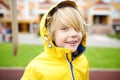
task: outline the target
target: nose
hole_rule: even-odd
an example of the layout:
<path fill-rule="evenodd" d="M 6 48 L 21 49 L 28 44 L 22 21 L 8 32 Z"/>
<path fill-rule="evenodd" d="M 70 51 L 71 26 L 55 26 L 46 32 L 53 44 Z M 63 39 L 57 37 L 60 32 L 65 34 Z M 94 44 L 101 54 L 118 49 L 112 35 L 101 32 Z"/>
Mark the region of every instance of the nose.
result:
<path fill-rule="evenodd" d="M 74 29 L 72 29 L 70 30 L 71 34 L 70 33 L 71 37 L 75 38 L 76 36 L 77 38 L 78 32 Z"/>

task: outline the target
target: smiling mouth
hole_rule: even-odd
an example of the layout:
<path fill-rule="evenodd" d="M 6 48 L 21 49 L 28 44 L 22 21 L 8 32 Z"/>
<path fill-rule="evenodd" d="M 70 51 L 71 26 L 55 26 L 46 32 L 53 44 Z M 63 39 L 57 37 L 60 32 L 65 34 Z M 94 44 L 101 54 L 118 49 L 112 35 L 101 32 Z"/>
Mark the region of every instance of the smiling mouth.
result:
<path fill-rule="evenodd" d="M 75 46 L 77 42 L 78 41 L 70 41 L 66 43 L 70 44 L 71 46 Z"/>

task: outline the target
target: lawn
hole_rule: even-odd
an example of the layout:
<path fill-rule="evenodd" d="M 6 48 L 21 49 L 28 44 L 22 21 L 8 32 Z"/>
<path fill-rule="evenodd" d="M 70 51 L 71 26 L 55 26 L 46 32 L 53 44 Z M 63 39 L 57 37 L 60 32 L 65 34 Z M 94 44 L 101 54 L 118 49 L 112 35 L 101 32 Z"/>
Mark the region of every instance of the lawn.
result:
<path fill-rule="evenodd" d="M 88 47 L 86 51 L 85 50 L 85 54 L 89 62 L 90 68 L 109 68 L 120 69 L 120 48 L 113 48 L 99 47 Z"/>
<path fill-rule="evenodd" d="M 27 65 L 30 60 L 31 60 L 36 56 L 43 51 L 43 46 L 37 45 L 19 45 L 18 47 L 18 51 L 16 56 L 13 56 L 13 45 L 11 43 L 7 43 L 1 44 L 0 42 L 0 66 L 3 67 L 3 66 L 8 67 L 17 67 L 15 66 L 19 67 L 23 67 Z"/>
<path fill-rule="evenodd" d="M 43 46 L 41 45 L 26 45 L 20 44 L 18 50 L 17 56 L 13 56 L 13 47 L 11 43 L 0 43 L 0 67 L 25 67 L 29 62 L 31 60 L 38 55 L 43 51 Z M 98 47 L 88 47 L 85 52 L 85 54 L 89 62 L 90 68 L 105 68 L 120 69 L 120 48 L 114 48 Z"/>

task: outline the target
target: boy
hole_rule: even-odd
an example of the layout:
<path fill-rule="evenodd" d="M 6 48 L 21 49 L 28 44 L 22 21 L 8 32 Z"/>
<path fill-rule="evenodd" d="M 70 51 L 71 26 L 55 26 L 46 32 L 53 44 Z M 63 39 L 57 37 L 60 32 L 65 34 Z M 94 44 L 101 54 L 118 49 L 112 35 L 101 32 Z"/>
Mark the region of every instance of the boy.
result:
<path fill-rule="evenodd" d="M 21 80 L 88 80 L 88 63 L 86 57 L 82 54 L 85 49 L 86 39 L 86 34 L 84 21 L 82 15 L 77 6 L 73 1 L 63 1 L 51 8 L 50 11 L 43 16 L 40 26 L 41 36 L 44 42 L 45 48 L 44 52 L 31 61 L 27 67 Z"/>

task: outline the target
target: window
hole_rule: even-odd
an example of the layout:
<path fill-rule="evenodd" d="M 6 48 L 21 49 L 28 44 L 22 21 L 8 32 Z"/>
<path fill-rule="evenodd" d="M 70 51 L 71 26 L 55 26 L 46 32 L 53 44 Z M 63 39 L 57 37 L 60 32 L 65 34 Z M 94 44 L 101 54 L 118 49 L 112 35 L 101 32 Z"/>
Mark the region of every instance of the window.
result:
<path fill-rule="evenodd" d="M 114 0 L 115 3 L 120 3 L 120 0 Z"/>
<path fill-rule="evenodd" d="M 103 2 L 108 3 L 112 2 L 110 1 L 112 0 L 103 0 Z"/>

